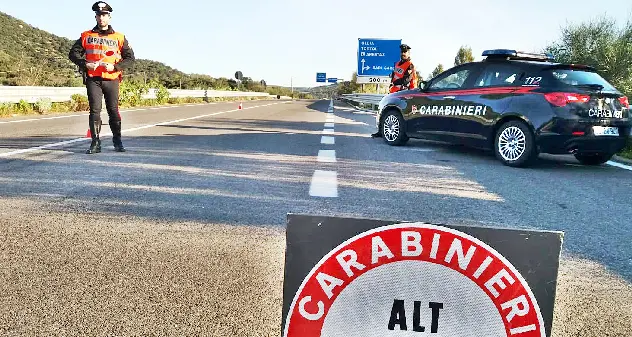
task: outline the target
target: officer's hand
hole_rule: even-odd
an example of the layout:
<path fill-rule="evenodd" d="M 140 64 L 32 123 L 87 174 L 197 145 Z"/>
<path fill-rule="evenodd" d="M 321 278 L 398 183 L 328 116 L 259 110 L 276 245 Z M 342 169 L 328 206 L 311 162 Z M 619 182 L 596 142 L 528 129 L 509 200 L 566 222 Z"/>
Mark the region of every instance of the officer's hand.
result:
<path fill-rule="evenodd" d="M 86 65 L 87 69 L 91 70 L 95 70 L 98 66 L 98 64 L 97 63 L 89 62 L 90 63 L 86 63 Z"/>
<path fill-rule="evenodd" d="M 112 64 L 108 64 L 110 63 L 106 64 L 106 69 L 107 71 L 112 72 L 114 69 L 114 65 Z"/>

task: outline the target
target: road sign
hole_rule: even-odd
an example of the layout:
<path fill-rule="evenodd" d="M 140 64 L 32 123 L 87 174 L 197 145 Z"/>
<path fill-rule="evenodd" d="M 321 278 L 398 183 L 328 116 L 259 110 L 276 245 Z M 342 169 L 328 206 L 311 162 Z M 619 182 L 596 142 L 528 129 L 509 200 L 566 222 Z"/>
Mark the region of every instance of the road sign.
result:
<path fill-rule="evenodd" d="M 358 76 L 357 79 L 356 83 L 365 84 L 388 84 L 391 82 L 390 77 L 385 77 L 365 76 Z"/>
<path fill-rule="evenodd" d="M 563 233 L 559 232 L 394 222 L 378 220 L 311 216 L 289 214 L 286 233 L 287 245 L 284 284 L 282 328 L 284 337 L 305 336 L 401 336 L 416 332 L 423 332 L 440 336 L 503 336 L 539 337 L 550 336 L 553 316 L 557 275 Z"/>
<path fill-rule="evenodd" d="M 317 73 L 316 83 L 317 82 L 326 82 L 326 73 Z"/>
<path fill-rule="evenodd" d="M 361 38 L 357 40 L 359 41 L 357 59 L 358 63 L 357 70 L 358 77 L 362 76 L 383 77 L 389 77 L 394 68 L 394 64 L 400 59 L 400 51 L 399 47 L 402 40 L 370 39 L 363 39 Z"/>
<path fill-rule="evenodd" d="M 327 78 L 327 82 L 330 83 L 337 83 L 337 80 L 339 79 L 335 78 Z"/>

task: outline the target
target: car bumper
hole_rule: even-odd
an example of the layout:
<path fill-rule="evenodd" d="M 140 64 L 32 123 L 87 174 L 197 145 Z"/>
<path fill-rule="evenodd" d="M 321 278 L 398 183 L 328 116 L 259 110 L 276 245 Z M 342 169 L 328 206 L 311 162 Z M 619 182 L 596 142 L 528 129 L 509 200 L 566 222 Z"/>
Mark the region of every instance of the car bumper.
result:
<path fill-rule="evenodd" d="M 556 120 L 536 135 L 536 141 L 540 152 L 554 154 L 564 154 L 580 152 L 587 153 L 616 153 L 621 151 L 626 145 L 627 140 L 630 136 L 631 124 L 626 120 L 618 121 L 607 126 L 619 127 L 619 136 L 595 136 L 592 128 L 594 123 L 583 122 L 575 120 Z"/>

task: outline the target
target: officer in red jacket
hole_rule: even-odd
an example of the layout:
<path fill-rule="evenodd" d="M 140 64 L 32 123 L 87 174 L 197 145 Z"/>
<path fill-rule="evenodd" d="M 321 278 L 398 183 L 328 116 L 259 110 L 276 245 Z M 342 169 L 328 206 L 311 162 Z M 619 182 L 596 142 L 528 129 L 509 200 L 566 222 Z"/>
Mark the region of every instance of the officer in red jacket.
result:
<path fill-rule="evenodd" d="M 401 60 L 395 64 L 395 68 L 391 75 L 391 83 L 389 89 L 390 93 L 399 92 L 397 91 L 405 90 L 416 89 L 418 80 L 414 65 L 411 61 L 410 54 L 411 47 L 406 44 L 402 44 L 400 47 L 401 55 Z"/>
<path fill-rule="evenodd" d="M 90 148 L 85 152 L 89 154 L 101 152 L 101 143 L 99 136 L 102 123 L 101 119 L 102 101 L 104 97 L 109 118 L 109 125 L 112 132 L 114 148 L 119 152 L 125 152 L 121 139 L 121 119 L 119 113 L 119 86 L 122 79 L 122 71 L 130 66 L 135 59 L 133 51 L 124 34 L 115 31 L 109 24 L 111 17 L 112 7 L 103 1 L 99 1 L 93 4 L 92 9 L 95 13 L 97 25 L 92 29 L 82 33 L 80 38 L 75 42 L 69 53 L 69 59 L 78 66 L 84 77 L 90 107 L 89 124 L 92 140 Z"/>

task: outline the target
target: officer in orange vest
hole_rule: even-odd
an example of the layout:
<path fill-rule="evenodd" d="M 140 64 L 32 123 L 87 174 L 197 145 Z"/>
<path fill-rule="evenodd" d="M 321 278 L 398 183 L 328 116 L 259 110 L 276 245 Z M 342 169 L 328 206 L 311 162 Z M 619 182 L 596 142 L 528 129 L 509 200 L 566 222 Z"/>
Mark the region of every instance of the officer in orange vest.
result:
<path fill-rule="evenodd" d="M 102 101 L 104 96 L 109 119 L 109 125 L 112 132 L 114 148 L 119 152 L 126 152 L 121 140 L 121 120 L 119 112 L 119 86 L 122 79 L 122 71 L 130 66 L 135 60 L 134 53 L 124 34 L 115 31 L 109 24 L 111 17 L 112 7 L 103 1 L 99 1 L 93 4 L 92 9 L 95 13 L 97 25 L 92 29 L 82 33 L 80 38 L 75 42 L 69 53 L 69 59 L 78 66 L 84 77 L 90 107 L 89 124 L 92 140 L 90 148 L 85 152 L 89 154 L 101 152 L 101 143 L 99 136 L 102 123 L 101 119 Z"/>
<path fill-rule="evenodd" d="M 391 75 L 391 83 L 389 89 L 390 93 L 397 92 L 403 90 L 415 89 L 417 86 L 417 75 L 413 64 L 410 57 L 410 51 L 411 47 L 405 44 L 400 45 L 401 56 L 401 60 L 395 63 L 395 68 Z"/>

